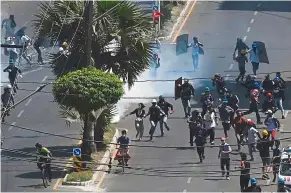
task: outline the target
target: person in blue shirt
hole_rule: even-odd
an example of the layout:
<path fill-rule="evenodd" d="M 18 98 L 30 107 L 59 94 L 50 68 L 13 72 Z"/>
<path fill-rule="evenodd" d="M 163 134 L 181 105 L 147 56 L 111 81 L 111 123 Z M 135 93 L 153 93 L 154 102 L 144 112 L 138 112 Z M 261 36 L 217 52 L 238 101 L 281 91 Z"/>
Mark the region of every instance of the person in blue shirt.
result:
<path fill-rule="evenodd" d="M 128 147 L 130 143 L 130 140 L 128 136 L 127 138 L 127 134 L 126 130 L 122 130 L 121 134 L 123 135 L 121 136 L 117 139 L 117 145 L 118 143 L 120 147 L 119 148 L 117 154 L 117 156 L 116 156 L 118 160 L 120 166 L 122 163 L 123 159 L 121 159 L 123 155 L 124 157 L 124 161 L 126 166 L 128 166 L 128 161 L 130 157 L 128 153 Z"/>
<path fill-rule="evenodd" d="M 199 54 L 201 54 L 201 50 L 202 48 L 200 47 L 204 47 L 202 46 L 204 45 L 199 42 L 197 37 L 193 37 L 193 42 L 188 45 L 188 47 L 192 47 L 192 55 L 193 63 L 194 71 L 197 71 L 198 70 L 199 60 Z"/>
<path fill-rule="evenodd" d="M 253 70 L 254 75 L 257 75 L 257 73 L 256 73 L 259 68 L 260 59 L 259 58 L 259 51 L 257 47 L 256 43 L 253 43 L 252 45 L 252 49 L 248 52 L 250 52 L 250 60 L 252 64 Z"/>

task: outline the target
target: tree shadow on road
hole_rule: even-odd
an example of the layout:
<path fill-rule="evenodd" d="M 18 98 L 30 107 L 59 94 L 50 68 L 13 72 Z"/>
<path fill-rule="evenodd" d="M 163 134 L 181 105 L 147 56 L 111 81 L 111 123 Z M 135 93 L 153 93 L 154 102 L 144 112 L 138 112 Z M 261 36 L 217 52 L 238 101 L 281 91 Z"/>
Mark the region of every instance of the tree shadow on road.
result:
<path fill-rule="evenodd" d="M 14 177 L 20 178 L 27 179 L 40 179 L 41 181 L 41 174 L 40 169 L 39 171 L 29 172 L 19 174 Z M 52 173 L 53 179 L 57 179 L 63 177 L 63 170 L 61 170 L 57 168 L 57 169 L 56 171 L 53 167 L 52 169 Z"/>

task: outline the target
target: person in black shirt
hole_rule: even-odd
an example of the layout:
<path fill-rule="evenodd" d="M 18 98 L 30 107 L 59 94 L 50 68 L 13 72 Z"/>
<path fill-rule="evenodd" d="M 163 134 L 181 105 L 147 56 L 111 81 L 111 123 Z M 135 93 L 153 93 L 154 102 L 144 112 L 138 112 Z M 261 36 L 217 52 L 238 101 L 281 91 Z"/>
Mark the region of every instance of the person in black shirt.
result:
<path fill-rule="evenodd" d="M 273 165 L 273 182 L 277 181 L 276 180 L 277 175 L 279 171 L 280 161 L 281 163 L 281 157 L 280 159 L 281 152 L 279 148 L 280 144 L 280 141 L 279 140 L 275 140 L 275 148 L 273 150 L 273 157 L 272 161 Z"/>
<path fill-rule="evenodd" d="M 203 128 L 202 123 L 203 122 L 198 121 L 197 124 L 195 139 L 195 143 L 197 147 L 196 146 L 197 150 L 197 151 L 200 161 L 201 164 L 203 161 L 204 158 L 205 160 L 204 151 L 205 147 L 204 146 L 206 142 L 207 132 L 205 128 Z"/>
<path fill-rule="evenodd" d="M 1 116 L 2 118 L 2 122 L 5 122 L 5 116 L 9 116 L 10 114 L 10 110 L 7 110 L 7 108 L 10 108 L 12 102 L 12 105 L 14 105 L 14 98 L 12 92 L 11 94 L 12 90 L 11 92 L 12 86 L 10 85 L 8 85 L 4 87 L 4 91 L 2 95 L 1 94 L 2 110 Z"/>
<path fill-rule="evenodd" d="M 15 90 L 19 88 L 18 87 L 16 83 L 17 74 L 19 73 L 21 78 L 22 74 L 22 73 L 20 69 L 19 68 L 15 66 L 14 61 L 11 60 L 8 67 L 7 67 L 2 71 L 4 72 L 8 72 L 8 75 L 10 83 L 15 93 L 18 92 Z"/>
<path fill-rule="evenodd" d="M 283 104 L 284 92 L 282 84 L 281 86 L 281 81 L 279 77 L 276 77 L 274 80 L 274 90 L 273 92 L 275 103 L 278 109 L 280 109 L 282 114 L 282 119 L 285 119 L 285 116 Z"/>
<path fill-rule="evenodd" d="M 282 99 L 284 102 L 285 98 L 285 93 L 284 89 L 286 88 L 286 84 L 285 80 L 281 77 L 281 73 L 280 72 L 276 72 L 276 76 L 275 79 L 278 78 L 279 78 L 280 82 L 279 80 L 280 84 L 281 91 L 282 93 L 281 92 L 282 95 Z"/>
<path fill-rule="evenodd" d="M 200 101 L 202 105 L 202 111 L 201 116 L 204 117 L 208 109 L 213 107 L 214 99 L 210 92 L 210 91 L 209 87 L 205 87 L 204 92 L 205 93 L 202 93 L 200 100 Z"/>
<path fill-rule="evenodd" d="M 37 52 L 38 54 L 38 62 L 40 65 L 44 65 L 43 64 L 42 54 L 40 48 L 43 44 L 44 40 L 45 39 L 39 36 L 35 42 L 34 42 L 33 46 Z"/>
<path fill-rule="evenodd" d="M 185 79 L 185 80 L 184 84 L 180 85 L 177 86 L 180 86 L 181 94 L 181 99 L 185 115 L 185 118 L 188 118 L 190 116 L 191 106 L 190 102 L 191 96 L 191 94 L 194 98 L 195 91 L 192 85 L 190 84 L 188 79 Z"/>
<path fill-rule="evenodd" d="M 257 149 L 259 150 L 260 156 L 262 160 L 263 165 L 262 170 L 263 175 L 263 179 L 269 179 L 269 177 L 267 173 L 268 169 L 270 165 L 271 160 L 270 159 L 270 147 L 274 146 L 273 145 L 273 142 L 269 140 L 268 133 L 268 131 L 267 130 L 263 130 L 262 133 L 263 138 L 259 140 L 257 144 Z"/>
<path fill-rule="evenodd" d="M 240 73 L 236 79 L 236 82 L 240 81 L 239 80 L 240 78 L 242 82 L 244 78 L 246 72 L 245 65 L 248 61 L 247 57 L 246 56 L 246 52 L 247 54 L 246 50 L 242 50 L 241 53 L 242 54 L 235 58 L 235 59 L 238 64 L 239 69 Z"/>
<path fill-rule="evenodd" d="M 268 75 L 270 74 L 266 75 L 264 80 L 262 82 L 261 86 L 263 89 L 263 93 L 265 93 L 265 94 L 270 92 L 272 93 L 274 88 L 274 84 L 273 80 L 270 79 L 270 75 Z"/>
<path fill-rule="evenodd" d="M 161 114 L 162 116 L 166 116 L 165 112 L 163 112 L 163 111 L 157 104 L 157 102 L 154 98 L 152 101 L 152 105 L 153 106 L 149 107 L 148 113 L 144 116 L 147 117 L 149 115 L 150 115 L 150 119 L 151 127 L 150 132 L 149 130 L 150 140 L 154 139 L 153 138 L 153 135 L 155 131 L 158 121 L 159 122 Z M 163 133 L 160 134 L 163 135 Z"/>
<path fill-rule="evenodd" d="M 163 136 L 164 134 L 163 126 L 165 125 L 166 129 L 169 131 L 170 129 L 167 124 L 167 118 L 169 113 L 172 114 L 173 110 L 173 105 L 169 103 L 166 101 L 165 100 L 163 96 L 161 96 L 163 95 L 159 96 L 159 100 L 157 104 L 163 111 L 166 115 L 167 116 L 160 116 L 160 129 Z M 170 108 L 170 112 L 169 110 Z"/>
<path fill-rule="evenodd" d="M 126 117 L 130 115 L 135 114 L 136 116 L 135 123 L 135 127 L 137 131 L 136 138 L 138 138 L 140 140 L 142 139 L 144 131 L 144 128 L 143 119 L 145 115 L 145 111 L 144 109 L 145 105 L 143 103 L 139 103 L 137 108 L 133 111 L 126 115 Z"/>
<path fill-rule="evenodd" d="M 190 145 L 193 146 L 193 139 L 196 134 L 197 130 L 197 127 L 198 123 L 202 123 L 203 121 L 203 120 L 198 111 L 199 110 L 194 110 L 193 112 L 192 110 L 191 116 L 187 121 L 188 125 L 189 123 L 190 137 Z"/>
<path fill-rule="evenodd" d="M 240 166 L 236 166 L 236 168 L 240 168 L 241 172 L 240 179 L 240 184 L 241 192 L 243 192 L 248 186 L 250 179 L 250 163 L 251 162 L 247 161 L 247 155 L 245 153 L 241 153 L 241 164 Z"/>
<path fill-rule="evenodd" d="M 234 51 L 233 56 L 235 59 L 235 54 L 237 50 L 238 52 L 238 57 L 242 52 L 242 50 L 249 50 L 249 48 L 246 44 L 241 38 L 237 38 L 237 41 L 236 46 Z"/>
<path fill-rule="evenodd" d="M 213 78 L 212 79 L 212 86 L 216 86 L 216 90 L 220 100 L 223 100 L 224 97 L 227 92 L 226 85 L 224 78 L 220 76 L 222 75 L 219 74 L 215 74 Z"/>

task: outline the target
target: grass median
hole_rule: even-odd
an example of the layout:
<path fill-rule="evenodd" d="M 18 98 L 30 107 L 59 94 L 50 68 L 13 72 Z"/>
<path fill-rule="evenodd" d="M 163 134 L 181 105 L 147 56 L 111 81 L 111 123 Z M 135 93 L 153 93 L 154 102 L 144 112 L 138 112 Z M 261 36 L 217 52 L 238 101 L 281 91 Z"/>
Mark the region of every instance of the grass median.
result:
<path fill-rule="evenodd" d="M 105 140 L 104 146 L 98 148 L 97 152 L 92 154 L 90 163 L 87 164 L 87 170 L 78 172 L 72 172 L 68 174 L 67 179 L 68 182 L 83 182 L 91 180 L 95 171 L 99 165 L 98 165 L 103 157 L 106 151 L 108 146 L 107 144 L 111 142 L 116 131 L 116 129 L 111 125 L 105 130 L 104 137 L 104 142 Z"/>

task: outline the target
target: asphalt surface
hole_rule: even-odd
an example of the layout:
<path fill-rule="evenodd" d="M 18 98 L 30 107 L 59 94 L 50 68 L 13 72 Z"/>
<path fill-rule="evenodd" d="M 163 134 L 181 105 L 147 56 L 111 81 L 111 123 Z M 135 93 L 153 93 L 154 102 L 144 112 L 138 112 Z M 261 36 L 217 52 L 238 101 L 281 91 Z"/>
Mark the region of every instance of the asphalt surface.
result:
<path fill-rule="evenodd" d="M 197 2 L 192 14 L 186 22 L 180 34 L 189 33 L 189 37 L 197 36 L 205 47 L 205 56 L 201 58 L 200 72 L 185 72 L 192 68 L 192 60 L 190 54 L 185 54 L 182 58 L 189 58 L 185 61 L 181 58 L 179 63 L 173 64 L 179 60 L 171 61 L 167 60 L 168 71 L 175 69 L 171 76 L 175 74 L 177 78 L 181 76 L 196 77 L 211 77 L 215 72 L 227 76 L 227 85 L 231 90 L 239 95 L 242 110 L 248 108 L 247 101 L 244 97 L 245 91 L 240 85 L 235 84 L 233 76 L 238 75 L 237 64 L 232 61 L 232 55 L 237 37 L 246 37 L 246 41 L 249 45 L 254 41 L 260 40 L 266 43 L 270 64 L 261 64 L 258 72 L 263 73 L 290 70 L 288 62 L 291 48 L 289 43 L 290 39 L 291 27 L 290 23 L 291 13 L 286 7 L 290 6 L 290 2 L 278 2 L 274 3 L 264 2 L 223 2 Z M 106 175 L 99 191 L 114 192 L 211 192 L 233 192 L 240 191 L 239 182 L 239 172 L 231 172 L 231 180 L 226 180 L 221 176 L 219 162 L 217 158 L 218 147 L 206 148 L 205 153 L 206 158 L 203 164 L 197 164 L 198 160 L 196 150 L 189 149 L 189 131 L 184 116 L 180 100 L 168 99 L 174 106 L 175 110 L 174 114 L 170 116 L 168 122 L 171 129 L 169 132 L 165 131 L 165 136 L 161 138 L 158 125 L 153 141 L 148 142 L 149 121 L 145 120 L 145 136 L 142 142 L 133 141 L 132 144 L 143 145 L 160 146 L 169 148 L 145 147 L 131 147 L 130 152 L 132 158 L 129 163 L 132 168 L 125 169 L 125 173 L 121 175 L 121 169 L 115 167 L 111 173 Z M 265 186 L 270 182 L 261 179 L 261 161 L 257 153 L 254 160 L 251 164 L 253 176 L 257 178 L 263 190 L 272 192 L 276 191 L 276 185 Z M 129 129 L 129 136 L 133 139 L 135 135 L 134 122 L 134 116 L 120 122 L 117 127 Z M 211 82 L 207 80 L 196 80 L 192 83 L 197 90 L 197 95 L 200 95 L 202 89 L 206 86 L 211 87 Z M 288 137 L 290 130 L 287 126 L 291 123 L 289 115 L 285 120 L 280 120 L 283 125 L 283 131 L 280 136 Z M 240 156 L 234 150 L 231 159 L 231 169 L 234 170 L 235 165 L 239 165 Z M 216 145 L 220 142 L 219 138 L 224 135 L 220 123 L 216 130 Z M 229 134 L 228 144 L 236 144 L 233 129 Z M 290 91 L 287 91 L 287 99 L 284 104 L 286 109 L 290 109 Z M 290 73 L 283 73 L 283 77 L 287 79 L 289 88 Z M 197 101 L 193 100 L 193 108 L 199 108 Z M 168 90 L 173 90 L 173 83 L 169 83 Z M 247 65 L 247 72 L 251 74 L 251 66 Z M 138 104 L 132 104 L 129 110 L 133 110 Z M 255 120 L 255 114 L 246 116 Z M 276 116 L 281 119 L 279 111 Z M 263 79 L 263 74 L 257 76 Z M 151 87 L 156 87 L 154 82 Z M 165 94 L 162 90 L 160 94 Z M 146 104 L 147 109 L 150 104 Z M 214 87 L 212 91 L 215 94 Z M 170 91 L 165 93 L 169 95 Z"/>
<path fill-rule="evenodd" d="M 57 179 L 63 175 L 62 172 L 69 157 L 72 156 L 72 149 L 79 142 L 76 140 L 62 138 L 25 130 L 1 124 L 1 130 L 2 138 L 4 138 L 3 148 L 1 152 L 1 192 L 29 192 L 52 191 Z M 10 116 L 5 119 L 7 123 L 32 129 L 66 136 L 80 138 L 80 126 L 74 124 L 69 128 L 66 126 L 65 121 L 60 118 L 58 105 L 54 101 L 52 94 L 48 93 L 37 93 L 13 109 Z M 34 9 L 36 13 L 38 2 L 1 2 L 1 19 L 5 18 L 10 14 L 14 14 L 17 25 L 17 30 L 25 24 L 28 28 L 26 32 L 32 38 L 33 32 L 31 26 L 31 22 L 33 18 L 32 11 Z M 50 186 L 45 189 L 42 185 L 40 172 L 35 163 L 36 158 L 35 154 L 36 150 L 34 146 L 36 142 L 42 143 L 50 149 L 55 159 L 53 162 L 53 180 Z M 22 63 L 20 67 L 23 71 L 23 78 L 18 82 L 41 82 L 45 83 L 54 81 L 54 77 L 50 69 L 47 64 L 41 67 L 36 64 L 36 57 L 33 57 L 34 64 L 31 68 L 26 63 Z M 28 95 L 37 88 L 41 84 L 36 84 L 18 83 L 20 89 L 14 98 L 16 102 L 20 100 Z M 7 56 L 3 56 L 3 51 L 1 51 L 1 70 L 7 65 Z M 7 81 L 7 73 L 1 73 L 1 82 Z M 52 85 L 48 85 L 42 91 L 51 92 Z M 44 50 L 44 55 L 49 52 L 54 51 L 53 49 Z"/>

